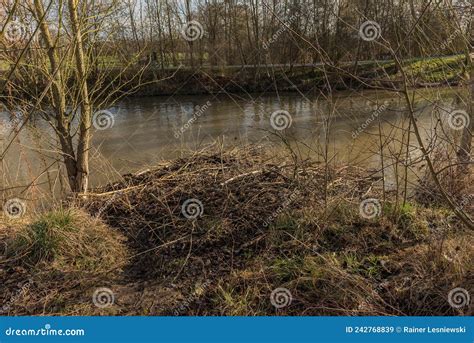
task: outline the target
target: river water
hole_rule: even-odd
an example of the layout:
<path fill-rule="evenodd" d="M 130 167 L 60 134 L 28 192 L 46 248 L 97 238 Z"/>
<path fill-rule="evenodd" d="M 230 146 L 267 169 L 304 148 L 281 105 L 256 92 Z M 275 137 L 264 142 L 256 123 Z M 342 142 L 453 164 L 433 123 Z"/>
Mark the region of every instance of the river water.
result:
<path fill-rule="evenodd" d="M 288 145 L 302 157 L 310 156 L 323 161 L 325 153 L 335 163 L 354 163 L 374 167 L 380 166 L 379 143 L 378 133 L 380 129 L 388 138 L 386 148 L 393 152 L 402 138 L 402 132 L 393 128 L 408 125 L 405 101 L 399 94 L 392 92 L 365 91 L 356 93 L 350 92 L 341 92 L 329 98 L 321 95 L 306 96 L 296 93 L 256 95 L 212 95 L 130 98 L 105 109 L 101 116 L 109 121 L 96 120 L 98 129 L 94 127 L 93 146 L 91 153 L 91 185 L 96 186 L 118 178 L 119 174 L 142 170 L 162 161 L 172 159 L 203 147 L 212 142 L 218 142 L 226 147 L 248 144 L 265 146 L 277 154 L 283 153 Z M 34 126 L 22 131 L 8 150 L 2 165 L 3 180 L 0 187 L 47 183 L 57 185 L 61 183 L 56 165 L 48 169 L 54 159 L 57 144 L 52 130 L 42 120 L 37 120 Z M 459 89 L 429 89 L 416 91 L 415 101 L 418 120 L 425 140 L 432 135 L 439 120 L 445 121 L 450 111 L 463 106 L 458 97 Z M 1 152 L 5 149 L 13 136 L 8 124 L 8 112 L 0 112 Z M 280 131 L 277 123 L 283 124 L 286 128 Z M 274 112 L 276 116 L 276 121 L 271 118 Z"/>

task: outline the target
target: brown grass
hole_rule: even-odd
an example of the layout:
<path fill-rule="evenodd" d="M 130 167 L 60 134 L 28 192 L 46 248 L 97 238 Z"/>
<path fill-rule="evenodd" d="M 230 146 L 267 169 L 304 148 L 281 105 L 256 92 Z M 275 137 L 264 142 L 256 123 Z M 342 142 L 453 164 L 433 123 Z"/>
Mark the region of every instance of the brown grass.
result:
<path fill-rule="evenodd" d="M 74 209 L 76 232 L 60 230 L 53 225 L 50 234 L 55 237 L 64 237 L 56 251 L 42 249 L 31 234 L 31 224 L 14 236 L 15 247 L 11 252 L 16 264 L 7 263 L 8 274 L 0 274 L 3 281 L 12 275 L 24 281 L 33 270 L 40 270 L 40 277 L 35 277 L 34 294 L 17 299 L 9 313 L 22 314 L 235 315 L 459 315 L 472 313 L 472 305 L 456 310 L 448 304 L 447 295 L 454 287 L 463 287 L 472 294 L 474 290 L 472 262 L 474 238 L 452 216 L 452 212 L 440 206 L 426 207 L 412 200 L 403 206 L 395 206 L 388 193 L 378 218 L 366 219 L 359 215 L 360 200 L 369 197 L 381 199 L 381 180 L 368 170 L 352 167 L 328 167 L 312 162 L 270 158 L 263 152 L 254 148 L 228 151 L 203 151 L 138 174 L 123 176 L 125 180 L 94 191 L 82 204 L 92 216 L 101 216 L 101 221 Z M 90 304 L 93 290 L 104 285 L 114 290 L 116 301 L 111 308 L 99 309 Z M 286 287 L 294 298 L 288 306 L 277 310 L 270 302 L 270 294 L 276 287 Z M 191 219 L 183 215 L 182 206 L 190 198 L 202 202 L 202 213 Z M 11 286 L 7 286 L 6 298 L 12 297 Z M 60 285 L 56 280 L 68 280 Z"/>
<path fill-rule="evenodd" d="M 4 312 L 11 314 L 51 314 L 69 312 L 68 307 L 81 296 L 84 289 L 101 282 L 109 282 L 117 272 L 127 262 L 127 250 L 123 236 L 110 228 L 101 221 L 76 208 L 57 210 L 42 215 L 38 218 L 16 222 L 6 222 L 3 232 L 8 230 L 11 234 L 3 235 L 2 242 L 6 250 L 0 265 L 0 276 L 3 281 L 2 294 L 2 304 L 8 304 L 14 299 L 15 306 L 8 305 Z"/>

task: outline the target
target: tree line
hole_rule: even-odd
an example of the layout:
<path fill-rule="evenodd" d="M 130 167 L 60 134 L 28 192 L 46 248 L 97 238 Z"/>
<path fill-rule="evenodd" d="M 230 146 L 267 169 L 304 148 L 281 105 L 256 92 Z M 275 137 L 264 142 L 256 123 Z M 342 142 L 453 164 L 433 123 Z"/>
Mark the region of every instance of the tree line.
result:
<path fill-rule="evenodd" d="M 354 63 L 353 77 L 357 78 L 357 61 L 375 59 L 390 59 L 400 73 L 401 86 L 395 90 L 405 95 L 410 115 L 410 134 L 414 135 L 435 179 L 437 173 L 420 138 L 409 92 L 415 81 L 405 65 L 405 59 L 462 54 L 464 59 L 461 83 L 471 93 L 467 103 L 469 120 L 457 148 L 460 165 L 470 164 L 474 104 L 473 43 L 473 0 L 213 0 L 0 0 L 0 62 L 1 76 L 0 91 L 2 103 L 9 108 L 21 109 L 26 115 L 19 131 L 33 114 L 44 118 L 55 131 L 58 142 L 58 152 L 65 167 L 70 189 L 75 193 L 87 194 L 88 188 L 90 140 L 94 113 L 107 104 L 125 95 L 122 89 L 131 79 L 140 79 L 150 66 L 160 68 L 188 66 L 197 68 L 201 66 L 257 65 L 322 63 L 321 72 L 326 73 L 325 65 L 344 74 L 349 71 L 337 67 L 342 61 Z M 104 87 L 104 81 L 113 79 L 114 88 Z M 17 134 L 0 154 L 2 160 Z"/>

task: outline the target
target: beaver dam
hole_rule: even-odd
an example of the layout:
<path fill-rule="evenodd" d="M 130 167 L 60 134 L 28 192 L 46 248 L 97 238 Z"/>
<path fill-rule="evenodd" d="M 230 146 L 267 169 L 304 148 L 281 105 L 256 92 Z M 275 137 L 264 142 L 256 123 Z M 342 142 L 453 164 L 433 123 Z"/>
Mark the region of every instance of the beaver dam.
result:
<path fill-rule="evenodd" d="M 448 300 L 449 292 L 459 286 L 472 290 L 474 285 L 474 238 L 433 191 L 428 179 L 405 201 L 383 187 L 383 178 L 377 171 L 350 166 L 331 167 L 309 160 L 272 158 L 258 147 L 225 151 L 204 150 L 137 174 L 123 175 L 123 180 L 92 191 L 86 199 L 70 201 L 48 213 L 16 220 L 4 219 L 0 226 L 0 269 L 2 313 L 10 315 L 393 315 L 472 315 L 472 307 L 452 306 Z M 466 186 L 458 186 L 456 195 L 462 205 L 463 194 L 470 194 Z M 472 215 L 470 205 L 463 208 Z"/>

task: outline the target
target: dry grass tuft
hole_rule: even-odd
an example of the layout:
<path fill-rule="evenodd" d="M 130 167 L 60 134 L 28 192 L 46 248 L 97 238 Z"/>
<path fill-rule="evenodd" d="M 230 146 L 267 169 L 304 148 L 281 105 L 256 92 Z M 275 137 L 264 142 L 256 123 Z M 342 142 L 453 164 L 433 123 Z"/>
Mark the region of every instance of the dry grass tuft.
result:
<path fill-rule="evenodd" d="M 465 289 L 472 295 L 474 291 L 474 237 L 470 235 L 461 235 L 454 238 L 432 242 L 406 249 L 397 254 L 389 256 L 386 267 L 391 276 L 385 290 L 390 303 L 404 313 L 421 316 L 434 315 L 472 315 L 474 309 L 472 304 L 461 309 L 456 309 L 449 305 L 447 298 L 449 291 L 457 287 L 461 287 Z"/>
<path fill-rule="evenodd" d="M 101 221 L 94 218 L 81 210 L 74 209 L 58 210 L 44 214 L 36 220 L 20 229 L 7 244 L 7 258 L 17 262 L 27 268 L 48 269 L 63 272 L 100 273 L 124 264 L 126 260 L 126 251 L 123 236 L 111 229 Z"/>
<path fill-rule="evenodd" d="M 99 285 L 107 284 L 119 270 L 126 264 L 128 255 L 124 237 L 99 220 L 76 208 L 64 210 L 56 210 L 42 215 L 27 222 L 10 222 L 9 230 L 13 229 L 10 234 L 2 237 L 2 242 L 6 249 L 4 259 L 0 259 L 0 278 L 2 282 L 2 303 L 5 304 L 1 312 L 9 314 L 78 314 L 74 309 L 78 305 L 73 303 L 82 298 L 88 299 L 82 307 L 87 309 L 86 313 L 91 313 L 94 306 L 86 295 Z"/>

